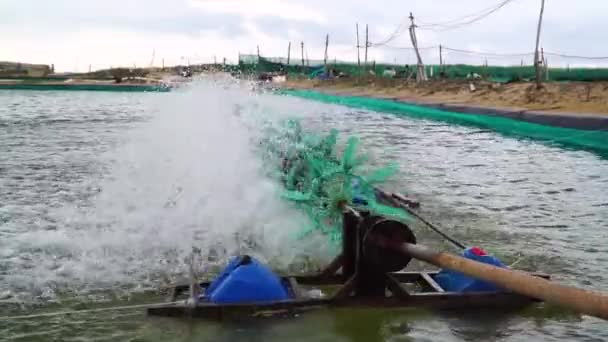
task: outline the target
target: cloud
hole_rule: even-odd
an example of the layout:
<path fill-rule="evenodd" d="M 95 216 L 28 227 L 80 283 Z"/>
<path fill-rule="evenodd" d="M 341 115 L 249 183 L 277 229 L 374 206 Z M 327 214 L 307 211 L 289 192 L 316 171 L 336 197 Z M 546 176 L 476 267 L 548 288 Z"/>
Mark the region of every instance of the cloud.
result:
<path fill-rule="evenodd" d="M 404 21 L 407 27 L 409 11 L 413 12 L 419 25 L 418 38 L 419 46 L 436 48 L 421 51 L 425 63 L 438 63 L 438 45 L 459 49 L 500 53 L 533 52 L 539 8 L 538 1 L 515 0 L 494 14 L 474 24 L 447 31 L 430 30 L 428 24 L 453 20 L 495 5 L 500 0 L 413 0 L 406 3 L 401 0 L 385 0 L 373 2 L 361 0 L 254 0 L 108 0 L 90 1 L 68 0 L 41 1 L 37 0 L 0 0 L 0 60 L 6 59 L 57 64 L 59 70 L 72 69 L 78 64 L 80 71 L 91 65 L 144 65 L 150 62 L 152 50 L 156 50 L 157 64 L 163 56 L 167 63 L 179 63 L 182 56 L 193 61 L 212 61 L 214 56 L 236 61 L 239 53 L 254 53 L 258 44 L 264 56 L 286 56 L 288 42 L 292 41 L 292 58 L 301 56 L 299 43 L 304 40 L 306 51 L 311 59 L 323 59 L 325 34 L 330 34 L 329 59 L 356 61 L 355 23 L 359 23 L 362 46 L 365 24 L 369 24 L 369 41 L 379 42 L 385 39 Z M 608 55 L 608 48 L 601 43 L 608 28 L 604 15 L 608 10 L 608 1 L 588 0 L 576 3 L 569 0 L 552 0 L 547 3 L 541 43 L 546 51 L 577 55 Z M 369 50 L 369 60 L 408 63 L 416 62 L 406 29 L 403 34 L 390 43 L 390 47 L 376 47 Z M 484 63 L 487 57 L 489 64 L 520 64 L 522 57 L 496 57 L 445 51 L 444 55 L 449 63 Z M 559 65 L 588 63 L 584 60 L 550 57 L 550 64 Z M 529 57 L 525 61 L 528 65 L 533 59 Z"/>
<path fill-rule="evenodd" d="M 239 15 L 246 19 L 253 19 L 259 17 L 276 17 L 284 19 L 296 20 L 321 24 L 327 23 L 327 19 L 322 11 L 315 10 L 314 7 L 308 6 L 304 3 L 287 3 L 287 1 L 277 0 L 258 0 L 254 1 L 248 0 L 191 0 L 190 4 L 206 12 L 226 13 Z"/>

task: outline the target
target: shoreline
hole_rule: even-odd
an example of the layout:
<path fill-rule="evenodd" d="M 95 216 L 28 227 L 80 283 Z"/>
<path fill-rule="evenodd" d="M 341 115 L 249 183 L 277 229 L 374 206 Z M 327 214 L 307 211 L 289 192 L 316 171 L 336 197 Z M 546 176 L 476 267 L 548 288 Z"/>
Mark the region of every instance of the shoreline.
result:
<path fill-rule="evenodd" d="M 0 80 L 0 90 L 38 90 L 42 91 L 49 90 L 77 90 L 94 91 L 145 92 L 149 91 L 156 92 L 162 92 L 170 90 L 167 87 L 160 83 L 147 83 L 127 82 L 117 83 L 109 81 L 103 81 L 79 80 L 72 82 L 51 82 L 47 81 L 35 82 L 20 81 L 22 82 L 8 81 Z"/>
<path fill-rule="evenodd" d="M 488 96 L 479 101 L 462 90 L 463 86 L 468 87 L 468 83 L 458 82 L 451 82 L 452 89 L 444 90 L 440 88 L 429 91 L 430 96 L 426 96 L 423 91 L 419 93 L 415 90 L 408 89 L 400 85 L 378 85 L 373 83 L 364 85 L 355 85 L 347 81 L 330 82 L 302 80 L 298 81 L 290 80 L 281 86 L 282 89 L 291 90 L 305 90 L 335 96 L 370 98 L 396 102 L 398 103 L 459 113 L 509 118 L 515 120 L 549 126 L 585 130 L 608 130 L 608 106 L 601 103 L 594 108 L 599 108 L 601 112 L 589 113 L 574 110 L 579 109 L 585 109 L 585 105 L 578 108 L 577 103 L 568 103 L 567 108 L 552 107 L 536 109 L 532 107 L 540 107 L 536 103 L 528 108 L 522 106 L 488 105 Z M 447 83 L 442 82 L 435 85 L 439 87 Z M 519 84 L 518 89 L 528 89 Z M 568 87 L 576 87 L 581 85 L 572 84 Z M 530 95 L 524 94 L 515 94 L 522 97 Z M 453 89 L 454 83 L 458 86 L 456 90 Z M 586 103 L 586 107 L 590 107 L 590 103 Z"/>

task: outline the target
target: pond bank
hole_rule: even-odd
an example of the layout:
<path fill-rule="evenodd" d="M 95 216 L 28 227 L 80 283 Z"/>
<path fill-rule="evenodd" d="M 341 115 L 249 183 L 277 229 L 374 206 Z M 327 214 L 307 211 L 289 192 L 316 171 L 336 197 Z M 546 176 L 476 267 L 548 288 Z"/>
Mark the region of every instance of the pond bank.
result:
<path fill-rule="evenodd" d="M 529 83 L 499 84 L 475 81 L 475 91 L 470 91 L 469 82 L 448 80 L 430 81 L 421 85 L 403 80 L 393 80 L 376 79 L 363 81 L 358 84 L 353 80 L 318 81 L 314 80 L 290 80 L 281 87 L 286 89 L 309 90 L 335 96 L 351 96 L 390 100 L 401 103 L 449 111 L 453 112 L 504 117 L 527 122 L 558 127 L 589 130 L 608 130 L 608 84 L 598 83 L 549 83 L 541 90 L 534 89 L 534 85 Z"/>

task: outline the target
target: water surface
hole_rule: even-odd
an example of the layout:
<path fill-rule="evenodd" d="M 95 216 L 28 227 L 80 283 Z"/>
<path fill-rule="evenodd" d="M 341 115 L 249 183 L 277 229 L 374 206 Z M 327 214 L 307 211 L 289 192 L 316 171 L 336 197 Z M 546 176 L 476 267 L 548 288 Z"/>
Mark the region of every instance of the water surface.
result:
<path fill-rule="evenodd" d="M 461 240 L 483 247 L 520 268 L 550 273 L 560 282 L 607 291 L 608 239 L 608 162 L 593 154 L 510 138 L 471 128 L 309 102 L 299 99 L 256 94 L 230 87 L 204 85 L 180 92 L 166 94 L 0 91 L 0 316 L 155 302 L 163 301 L 157 289 L 185 273 L 184 259 L 193 243 L 206 247 L 220 242 L 234 250 L 233 233 L 252 234 L 262 240 L 259 257 L 276 265 L 285 265 L 312 246 L 288 246 L 287 232 L 292 232 L 302 218 L 276 198 L 278 187 L 264 179 L 250 146 L 257 137 L 261 119 L 273 121 L 292 115 L 301 116 L 310 128 L 321 131 L 338 128 L 342 136 L 357 135 L 374 163 L 399 162 L 402 172 L 390 185 L 421 200 L 423 213 Z M 227 325 L 146 317 L 141 309 L 0 321 L 0 341 L 82 341 L 86 340 L 143 341 L 435 341 L 608 340 L 608 325 L 596 319 L 572 314 L 551 307 L 539 306 L 518 312 L 435 313 L 424 310 L 325 310 L 291 319 L 252 325 Z M 415 229 L 419 240 L 435 247 L 452 249 L 420 226 Z M 332 256 L 319 254 L 321 262 Z"/>

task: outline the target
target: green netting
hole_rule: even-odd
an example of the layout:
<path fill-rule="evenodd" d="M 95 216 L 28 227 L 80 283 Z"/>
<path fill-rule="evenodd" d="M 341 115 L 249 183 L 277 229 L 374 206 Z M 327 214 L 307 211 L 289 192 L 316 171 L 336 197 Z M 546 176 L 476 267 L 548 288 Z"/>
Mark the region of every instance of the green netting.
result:
<path fill-rule="evenodd" d="M 325 69 L 324 65 L 322 61 L 314 61 L 309 65 L 302 66 L 298 60 L 291 60 L 288 65 L 282 58 L 271 58 L 259 57 L 251 55 L 239 55 L 239 68 L 242 72 L 247 73 L 285 72 L 292 75 L 304 75 L 310 78 L 319 76 L 324 73 Z M 364 73 L 363 66 L 360 70 L 358 65 L 354 63 L 339 62 L 337 63 L 329 61 L 327 65 L 329 69 L 334 69 L 336 73 L 342 73 L 351 76 L 356 76 L 360 71 Z M 370 63 L 367 70 L 373 70 L 376 74 L 381 75 L 388 69 L 396 69 L 401 70 L 405 67 L 388 64 L 380 64 Z"/>
<path fill-rule="evenodd" d="M 274 62 L 263 57 L 250 58 L 252 56 L 242 55 L 239 58 L 238 66 L 240 71 L 247 74 L 258 73 L 283 72 L 290 74 L 309 74 L 319 68 L 316 66 L 305 66 L 292 64 L 288 65 L 280 62 Z"/>
<path fill-rule="evenodd" d="M 504 82 L 535 79 L 535 70 L 533 66 L 511 66 L 507 67 L 493 66 L 457 65 L 445 65 L 443 69 L 446 77 L 455 79 L 468 77 L 466 76 L 474 73 L 498 82 Z M 603 81 L 608 80 L 608 69 L 596 68 L 549 68 L 547 72 L 548 80 L 553 81 Z M 433 66 L 437 72 L 440 66 Z"/>
<path fill-rule="evenodd" d="M 548 126 L 520 121 L 501 117 L 459 113 L 406 104 L 394 101 L 388 100 L 348 96 L 335 96 L 311 91 L 297 90 L 285 90 L 281 92 L 313 100 L 359 108 L 364 108 L 376 111 L 386 112 L 418 118 L 438 120 L 458 124 L 491 129 L 502 134 L 509 136 L 529 138 L 566 147 L 591 151 L 608 158 L 608 130 L 592 131 Z"/>
<path fill-rule="evenodd" d="M 70 78 L 69 76 L 58 76 L 52 75 L 54 76 L 43 76 L 39 77 L 31 76 L 0 76 L 0 79 L 7 80 L 15 80 L 22 81 L 35 82 L 64 81 Z"/>
<path fill-rule="evenodd" d="M 397 168 L 392 164 L 371 172 L 362 172 L 367 160 L 367 156 L 357 154 L 358 141 L 357 137 L 350 137 L 342 153 L 337 152 L 338 132 L 334 129 L 324 136 L 311 133 L 305 134 L 299 122 L 295 120 L 288 120 L 280 130 L 268 134 L 268 139 L 263 144 L 264 158 L 268 161 L 267 165 L 282 165 L 280 173 L 273 173 L 285 187 L 284 199 L 291 201 L 309 217 L 311 224 L 303 229 L 295 238 L 299 239 L 313 233 L 319 233 L 328 237 L 330 242 L 336 244 L 341 241 L 342 209 L 344 204 L 369 211 L 374 214 L 406 221 L 408 217 L 404 210 L 382 205 L 376 201 L 374 186 L 381 184 L 397 172 Z"/>
<path fill-rule="evenodd" d="M 456 64 L 452 65 L 425 65 L 427 77 L 437 78 L 441 76 L 451 79 L 464 79 L 473 74 L 477 74 L 492 81 L 501 83 L 533 79 L 535 75 L 535 70 L 533 66 L 490 66 Z M 285 59 L 280 58 L 260 57 L 253 55 L 240 55 L 239 60 L 239 70 L 249 73 L 274 72 L 279 72 L 283 71 L 293 75 L 305 75 L 310 78 L 320 76 L 324 70 L 322 61 L 312 61 L 309 66 L 302 66 L 298 59 L 292 59 L 288 65 Z M 549 68 L 546 77 L 549 81 L 608 81 L 608 69 L 602 68 Z M 334 62 L 328 61 L 328 67 L 339 73 L 350 76 L 357 76 L 360 72 L 365 74 L 364 67 L 359 68 L 358 63 L 340 62 Z M 367 70 L 373 71 L 375 75 L 382 76 L 385 70 L 395 70 L 399 77 L 404 77 L 406 73 L 406 66 L 402 64 L 373 63 L 368 63 Z M 411 77 L 415 79 L 416 66 L 411 64 L 407 72 Z"/>
<path fill-rule="evenodd" d="M 166 92 L 171 89 L 167 87 L 154 85 L 126 85 L 104 84 L 71 84 L 67 83 L 63 84 L 26 83 L 21 84 L 21 83 L 4 84 L 0 83 L 0 90 L 42 90 L 46 91 L 51 90 L 56 90 L 89 91 L 100 91 L 123 92 Z"/>

